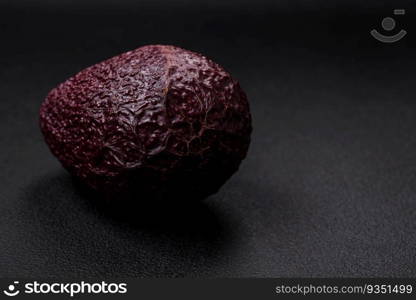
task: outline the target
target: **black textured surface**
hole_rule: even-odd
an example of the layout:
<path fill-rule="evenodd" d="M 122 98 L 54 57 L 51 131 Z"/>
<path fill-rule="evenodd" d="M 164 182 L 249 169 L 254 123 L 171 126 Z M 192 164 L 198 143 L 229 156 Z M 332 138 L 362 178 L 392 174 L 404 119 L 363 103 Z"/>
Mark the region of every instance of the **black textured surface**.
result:
<path fill-rule="evenodd" d="M 111 5 L 108 0 L 100 6 L 81 4 L 32 5 L 27 2 L 3 1 L 0 10 L 0 28 L 2 39 L 0 65 L 0 276 L 80 276 L 139 276 L 416 276 L 416 127 L 414 29 L 411 1 L 373 1 L 361 4 L 357 1 L 307 1 L 275 1 L 271 5 L 262 0 L 242 5 L 190 4 L 186 1 L 169 6 L 154 4 Z M 127 50 L 153 43 L 173 44 L 206 54 L 223 66 L 239 79 L 250 100 L 254 127 L 250 151 L 240 170 L 216 195 L 193 207 L 170 207 L 164 212 L 145 207 L 137 215 L 98 206 L 95 200 L 78 189 L 44 144 L 38 125 L 38 109 L 47 92 L 57 84 L 87 66 Z M 391 16 L 392 8 L 407 8 L 408 16 L 397 17 L 398 25 L 410 32 L 399 44 L 385 45 L 371 39 L 369 29 L 380 28 L 381 18 Z"/>

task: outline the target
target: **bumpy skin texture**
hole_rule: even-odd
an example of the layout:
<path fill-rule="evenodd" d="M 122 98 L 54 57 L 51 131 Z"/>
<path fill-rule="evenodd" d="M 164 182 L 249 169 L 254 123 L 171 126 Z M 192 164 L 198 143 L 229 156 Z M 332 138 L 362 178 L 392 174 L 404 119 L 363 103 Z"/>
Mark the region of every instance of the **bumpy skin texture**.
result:
<path fill-rule="evenodd" d="M 52 152 L 69 172 L 93 189 L 108 194 L 130 193 L 154 195 L 165 197 L 173 194 L 192 197 L 203 197 L 216 192 L 225 181 L 235 172 L 246 155 L 250 141 L 251 119 L 247 98 L 237 82 L 221 67 L 202 55 L 173 46 L 149 45 L 114 57 L 85 69 L 51 91 L 42 105 L 40 111 L 40 125 L 46 141 Z"/>

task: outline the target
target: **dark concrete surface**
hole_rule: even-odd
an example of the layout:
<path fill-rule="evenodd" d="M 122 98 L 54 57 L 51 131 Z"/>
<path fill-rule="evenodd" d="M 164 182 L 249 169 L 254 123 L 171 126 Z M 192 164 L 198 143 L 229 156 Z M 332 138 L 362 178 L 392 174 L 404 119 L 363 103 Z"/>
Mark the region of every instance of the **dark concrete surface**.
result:
<path fill-rule="evenodd" d="M 189 276 L 212 277 L 324 277 L 394 276 L 411 277 L 416 275 L 416 174 L 415 23 L 412 19 L 412 1 L 245 1 L 222 4 L 206 1 L 159 2 L 85 1 L 39 1 L 1 1 L 0 11 L 0 277 L 176 277 Z M 198 204 L 167 209 L 138 207 L 136 211 L 114 211 L 101 207 L 94 198 L 81 192 L 52 155 L 43 141 L 38 124 L 38 110 L 41 102 L 51 88 L 87 66 L 136 47 L 153 43 L 172 44 L 203 53 L 222 65 L 240 81 L 250 100 L 254 127 L 249 153 L 240 170 L 218 193 Z M 406 16 L 395 16 L 398 28 L 408 29 L 408 35 L 397 44 L 381 44 L 368 34 L 373 27 L 383 32 L 380 24 L 383 17 L 392 16 L 393 8 L 406 8 Z"/>

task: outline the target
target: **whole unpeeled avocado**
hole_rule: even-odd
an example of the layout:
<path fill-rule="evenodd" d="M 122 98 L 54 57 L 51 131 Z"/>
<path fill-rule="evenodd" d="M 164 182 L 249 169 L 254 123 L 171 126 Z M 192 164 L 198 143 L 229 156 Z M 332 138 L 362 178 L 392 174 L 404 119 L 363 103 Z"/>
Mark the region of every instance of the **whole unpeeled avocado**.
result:
<path fill-rule="evenodd" d="M 199 198 L 215 193 L 238 168 L 248 150 L 252 128 L 248 100 L 237 82 L 222 67 L 200 54 L 172 46 L 149 45 L 119 55 L 85 69 L 50 91 L 40 109 L 40 123 L 42 132 L 51 151 L 68 171 L 86 185 L 106 195 L 132 194 L 140 196 L 154 196 L 166 198 L 172 196 Z"/>

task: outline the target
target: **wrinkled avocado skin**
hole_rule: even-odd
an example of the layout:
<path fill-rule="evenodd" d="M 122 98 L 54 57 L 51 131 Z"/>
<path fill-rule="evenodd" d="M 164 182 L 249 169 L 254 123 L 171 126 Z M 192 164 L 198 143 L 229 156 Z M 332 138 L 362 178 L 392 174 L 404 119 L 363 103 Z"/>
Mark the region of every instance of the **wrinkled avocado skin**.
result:
<path fill-rule="evenodd" d="M 205 197 L 216 192 L 237 169 L 247 153 L 252 129 L 250 112 L 247 97 L 237 82 L 220 66 L 202 55 L 173 46 L 149 45 L 119 55 L 85 69 L 50 91 L 40 108 L 40 126 L 45 139 L 51 151 L 68 171 L 81 182 L 92 189 L 107 195 L 133 194 L 165 197 L 173 194 L 194 198 Z"/>

